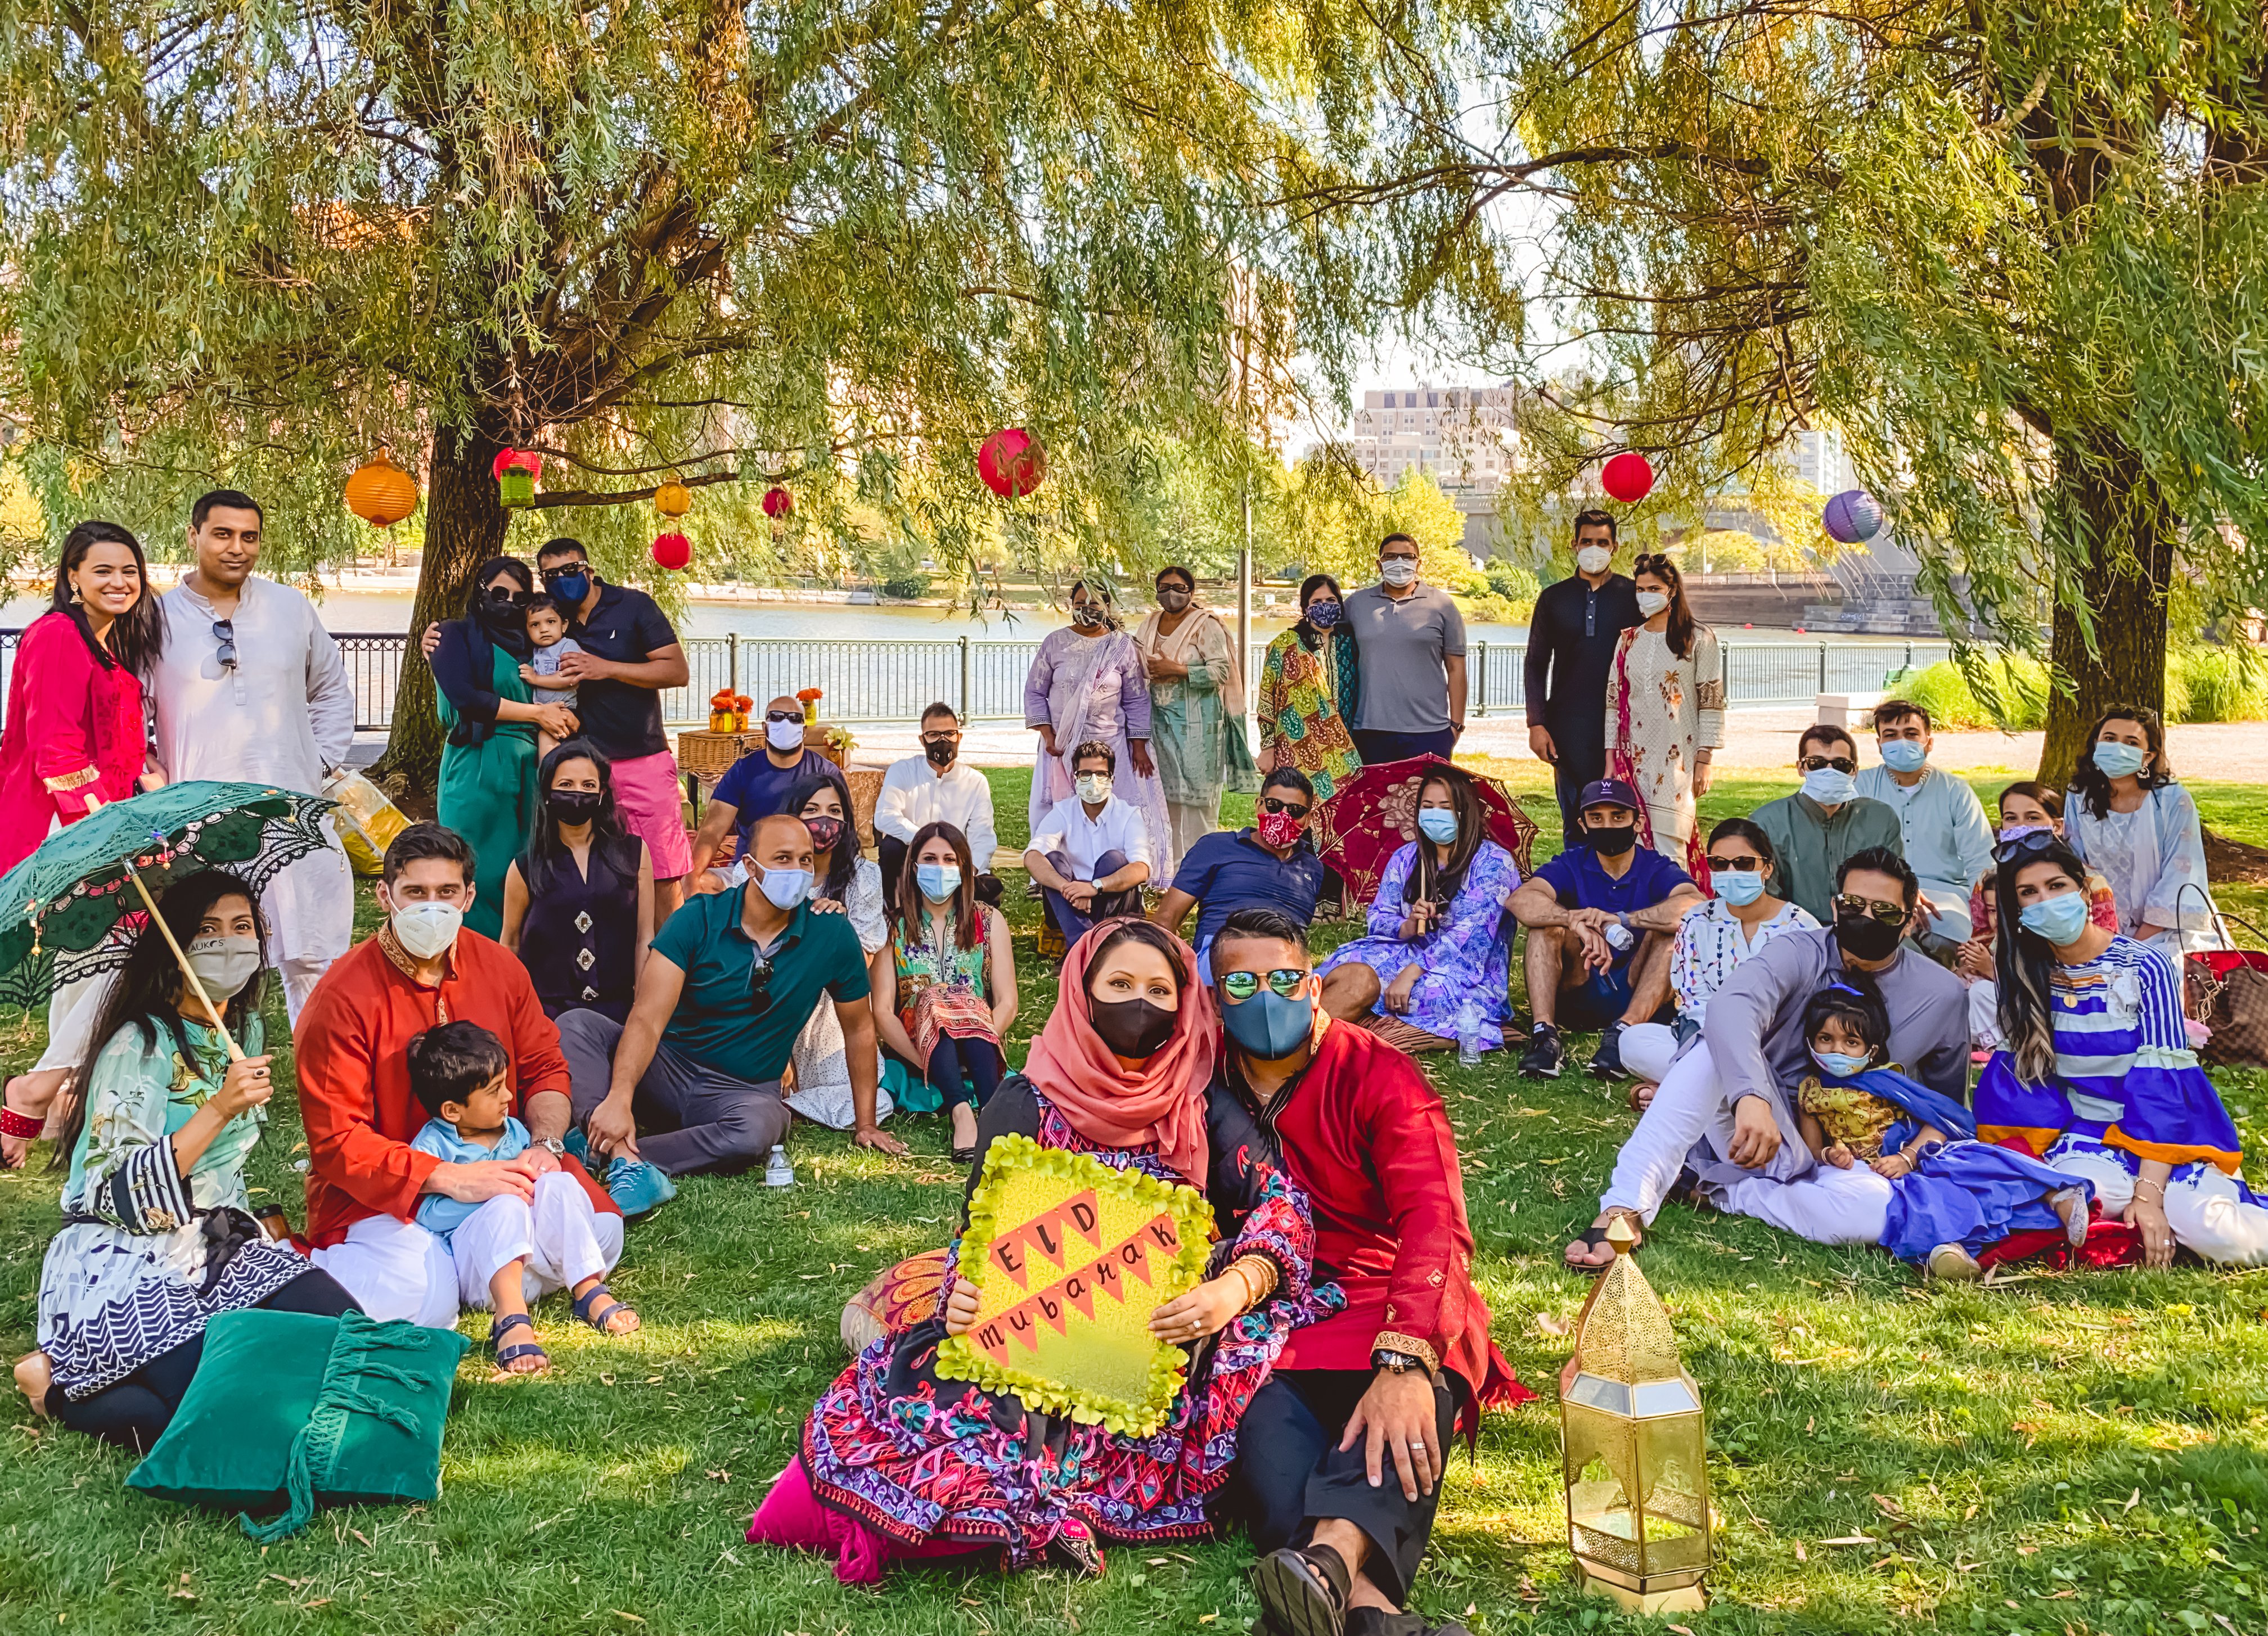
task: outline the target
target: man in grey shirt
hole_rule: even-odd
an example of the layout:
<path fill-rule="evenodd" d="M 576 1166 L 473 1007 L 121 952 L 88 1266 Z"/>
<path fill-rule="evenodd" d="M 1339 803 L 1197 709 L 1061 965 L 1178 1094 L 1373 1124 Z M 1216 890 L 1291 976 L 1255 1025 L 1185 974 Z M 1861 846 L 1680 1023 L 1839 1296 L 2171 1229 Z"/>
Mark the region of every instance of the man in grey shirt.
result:
<path fill-rule="evenodd" d="M 1358 642 L 1359 694 L 1352 737 L 1366 765 L 1431 753 L 1447 759 L 1462 731 L 1467 697 L 1463 619 L 1446 591 L 1418 583 L 1419 547 L 1407 534 L 1388 535 L 1379 548 L 1381 583 L 1344 598 L 1344 620 Z"/>
<path fill-rule="evenodd" d="M 1918 923 L 1918 882 L 1900 856 L 1885 847 L 1854 853 L 1839 869 L 1830 927 L 1783 933 L 1743 963 L 1711 999 L 1700 1036 L 1677 1058 L 1618 1156 L 1594 1229 L 1567 1248 L 1567 1264 L 1577 1270 L 1602 1266 L 1612 1255 L 1602 1231 L 1617 1213 L 1648 1225 L 1683 1170 L 1690 1167 L 1711 1202 L 1822 1244 L 1879 1243 L 1891 1185 L 1867 1167 L 1819 1167 L 1800 1135 L 1786 1088 L 1812 1068 L 1801 1020 L 1809 996 L 1848 970 L 1866 972 L 1881 989 L 1889 1016 L 1889 1059 L 1931 1089 L 1965 1103 L 1970 1045 L 1964 987 L 1956 977 L 1898 941 Z"/>

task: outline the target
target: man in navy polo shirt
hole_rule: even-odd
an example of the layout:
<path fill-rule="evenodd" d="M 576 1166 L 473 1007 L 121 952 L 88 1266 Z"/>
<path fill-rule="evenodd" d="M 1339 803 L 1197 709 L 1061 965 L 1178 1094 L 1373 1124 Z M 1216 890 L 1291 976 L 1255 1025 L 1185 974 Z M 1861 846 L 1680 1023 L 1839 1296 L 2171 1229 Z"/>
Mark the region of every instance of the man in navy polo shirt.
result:
<path fill-rule="evenodd" d="M 1560 1024 L 1579 1031 L 1602 1029 L 1603 1037 L 1587 1067 L 1593 1076 L 1608 1080 L 1629 1077 L 1619 1052 L 1623 1028 L 1651 1018 L 1669 999 L 1671 953 L 1679 921 L 1704 898 L 1683 869 L 1652 848 L 1636 846 L 1638 796 L 1624 781 L 1601 778 L 1582 788 L 1579 808 L 1580 832 L 1565 850 L 1537 869 L 1509 898 L 1506 906 L 1528 932 L 1524 969 L 1534 1021 L 1530 1043 L 1519 1065 L 1523 1077 L 1557 1077 L 1565 1060 Z"/>
<path fill-rule="evenodd" d="M 1311 922 L 1324 879 L 1324 867 L 1306 831 L 1314 800 L 1313 784 L 1299 769 L 1286 766 L 1267 774 L 1259 794 L 1256 825 L 1236 833 L 1215 832 L 1201 838 L 1185 855 L 1170 889 L 1147 918 L 1176 935 L 1193 905 L 1198 910 L 1195 940 L 1200 975 L 1211 984 L 1210 945 L 1230 913 L 1243 907 L 1269 907 L 1284 913 L 1303 928 Z"/>

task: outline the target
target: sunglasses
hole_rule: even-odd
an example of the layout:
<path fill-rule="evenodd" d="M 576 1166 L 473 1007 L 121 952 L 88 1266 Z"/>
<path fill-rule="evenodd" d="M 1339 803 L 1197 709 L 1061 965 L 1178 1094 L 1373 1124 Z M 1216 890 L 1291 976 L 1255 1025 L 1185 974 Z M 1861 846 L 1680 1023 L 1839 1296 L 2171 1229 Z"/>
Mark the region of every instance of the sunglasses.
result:
<path fill-rule="evenodd" d="M 586 562 L 577 561 L 572 563 L 560 565 L 541 570 L 540 576 L 546 584 L 553 584 L 564 578 L 587 576 L 590 570 Z"/>
<path fill-rule="evenodd" d="M 217 642 L 217 662 L 223 668 L 232 669 L 238 664 L 238 660 L 232 619 L 220 619 L 212 623 L 211 633 Z"/>
<path fill-rule="evenodd" d="M 768 958 L 758 955 L 752 963 L 748 981 L 748 991 L 754 1016 L 761 1016 L 768 1011 L 772 1001 L 770 985 L 775 972 Z"/>
<path fill-rule="evenodd" d="M 1993 856 L 1997 863 L 2005 864 L 2014 862 L 2029 855 L 2040 852 L 2058 842 L 2052 830 L 2039 830 L 1998 844 L 1994 848 Z"/>
<path fill-rule="evenodd" d="M 1262 973 L 1240 971 L 1219 975 L 1217 980 L 1219 989 L 1232 1000 L 1241 1002 L 1257 994 L 1263 979 Z M 1298 992 L 1309 975 L 1307 972 L 1296 968 L 1279 968 L 1265 973 L 1264 979 L 1269 988 L 1279 997 L 1290 998 Z"/>
<path fill-rule="evenodd" d="M 946 732 L 938 732 L 921 735 L 921 741 L 924 745 L 942 743 L 948 744 L 959 742 L 962 736 L 959 730 Z"/>
<path fill-rule="evenodd" d="M 1304 818 L 1311 809 L 1306 805 L 1293 805 L 1276 797 L 1261 797 L 1259 803 L 1261 811 L 1270 814 L 1288 813 L 1297 818 Z"/>
<path fill-rule="evenodd" d="M 763 719 L 768 723 L 801 722 L 802 717 L 799 712 L 791 711 L 768 711 Z"/>
<path fill-rule="evenodd" d="M 1847 914 L 1856 918 L 1869 918 L 1886 926 L 1901 925 L 1909 918 L 1909 910 L 1902 904 L 1889 904 L 1869 899 L 1859 894 L 1840 894 L 1832 899 L 1830 906 L 1838 917 Z"/>
<path fill-rule="evenodd" d="M 1800 758 L 1798 764 L 1800 770 L 1806 772 L 1830 769 L 1845 774 L 1853 774 L 1858 769 L 1855 759 L 1844 756 L 1830 758 L 1813 755 Z"/>
<path fill-rule="evenodd" d="M 1750 873 L 1759 872 L 1763 867 L 1762 861 L 1754 855 L 1722 856 L 1711 855 L 1707 861 L 1712 871 Z"/>

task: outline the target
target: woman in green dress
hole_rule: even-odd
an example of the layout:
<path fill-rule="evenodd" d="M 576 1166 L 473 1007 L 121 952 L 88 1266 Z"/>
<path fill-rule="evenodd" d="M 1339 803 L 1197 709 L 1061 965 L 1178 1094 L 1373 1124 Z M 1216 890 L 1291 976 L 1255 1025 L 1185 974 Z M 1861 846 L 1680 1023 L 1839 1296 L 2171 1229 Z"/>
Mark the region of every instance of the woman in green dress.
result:
<path fill-rule="evenodd" d="M 483 563 L 471 583 L 464 618 L 443 623 L 431 660 L 438 717 L 450 732 L 442 756 L 437 802 L 437 819 L 468 840 L 475 853 L 475 894 L 463 924 L 490 939 L 501 935 L 506 872 L 527 840 L 540 797 L 536 776 L 538 730 L 561 739 L 573 737 L 579 723 L 565 706 L 535 703 L 519 669 L 532 654 L 526 631 L 526 605 L 534 581 L 525 563 L 502 555 Z"/>

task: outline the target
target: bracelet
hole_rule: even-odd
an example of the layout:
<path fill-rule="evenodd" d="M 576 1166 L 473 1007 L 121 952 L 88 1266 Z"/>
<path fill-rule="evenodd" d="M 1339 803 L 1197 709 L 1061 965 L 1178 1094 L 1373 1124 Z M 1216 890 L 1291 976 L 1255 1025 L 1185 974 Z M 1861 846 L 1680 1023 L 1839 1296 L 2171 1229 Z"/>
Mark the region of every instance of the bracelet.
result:
<path fill-rule="evenodd" d="M 45 1119 L 25 1114 L 14 1109 L 0 1106 L 0 1135 L 18 1139 L 35 1140 L 40 1137 L 45 1128 Z"/>
<path fill-rule="evenodd" d="M 1279 1280 L 1278 1272 L 1272 1260 L 1263 1255 L 1254 1254 L 1240 1258 L 1230 1265 L 1229 1271 L 1235 1273 L 1245 1285 L 1248 1297 L 1242 1310 L 1248 1311 L 1259 1306 L 1273 1293 Z"/>

